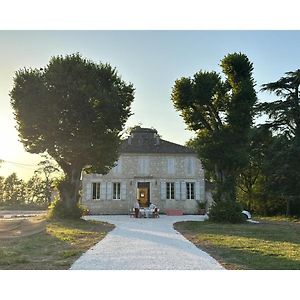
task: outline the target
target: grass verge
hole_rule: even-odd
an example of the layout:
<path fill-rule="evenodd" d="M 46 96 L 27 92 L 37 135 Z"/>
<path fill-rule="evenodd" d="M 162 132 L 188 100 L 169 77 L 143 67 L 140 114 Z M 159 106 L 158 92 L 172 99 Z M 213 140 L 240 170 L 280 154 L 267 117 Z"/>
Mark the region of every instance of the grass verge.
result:
<path fill-rule="evenodd" d="M 69 269 L 73 262 L 83 253 L 103 238 L 114 226 L 107 223 L 81 220 L 52 220 L 47 222 L 46 231 L 28 237 L 0 240 L 0 269 L 29 270 L 52 270 Z"/>
<path fill-rule="evenodd" d="M 300 223 L 286 220 L 262 218 L 260 224 L 245 223 L 241 224 L 220 224 L 209 222 L 194 222 L 194 221 L 175 223 L 174 227 L 188 239 L 198 247 L 209 253 L 213 257 L 219 261 L 226 269 L 276 270 L 289 270 L 300 269 Z"/>

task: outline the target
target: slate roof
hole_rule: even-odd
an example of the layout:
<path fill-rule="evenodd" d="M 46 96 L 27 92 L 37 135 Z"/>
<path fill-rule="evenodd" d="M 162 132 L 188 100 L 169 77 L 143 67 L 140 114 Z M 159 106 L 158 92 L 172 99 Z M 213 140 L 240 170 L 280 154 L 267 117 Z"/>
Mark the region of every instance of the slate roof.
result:
<path fill-rule="evenodd" d="M 151 153 L 177 154 L 195 154 L 195 152 L 188 147 L 177 144 L 161 139 L 158 135 L 155 129 L 136 127 L 131 132 L 131 136 L 124 140 L 121 146 L 121 153 L 144 153 L 142 154 Z"/>

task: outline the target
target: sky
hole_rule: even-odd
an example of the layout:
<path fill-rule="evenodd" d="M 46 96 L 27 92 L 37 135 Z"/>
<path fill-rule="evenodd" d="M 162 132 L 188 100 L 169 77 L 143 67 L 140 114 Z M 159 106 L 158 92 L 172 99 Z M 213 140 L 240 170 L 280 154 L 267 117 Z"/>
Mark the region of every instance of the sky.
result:
<path fill-rule="evenodd" d="M 41 158 L 39 155 L 26 153 L 22 145 L 18 140 L 18 133 L 15 128 L 15 122 L 10 104 L 9 92 L 12 88 L 14 73 L 21 68 L 27 67 L 38 68 L 44 67 L 52 56 L 69 54 L 79 52 L 82 56 L 97 62 L 109 63 L 116 68 L 124 81 L 133 83 L 135 90 L 135 97 L 132 107 L 133 114 L 126 124 L 126 128 L 140 123 L 144 127 L 155 127 L 162 138 L 176 143 L 183 144 L 194 135 L 189 131 L 179 113 L 175 110 L 170 99 L 171 93 L 175 80 L 183 76 L 187 77 L 192 76 L 201 69 L 204 70 L 221 72 L 219 65 L 221 59 L 228 53 L 239 52 L 246 54 L 255 67 L 253 73 L 258 93 L 258 98 L 262 101 L 276 99 L 275 96 L 258 92 L 262 84 L 278 80 L 286 72 L 300 68 L 299 54 L 300 44 L 300 31 L 294 30 L 271 31 L 257 30 L 252 31 L 238 30 L 138 30 L 107 31 L 101 30 L 79 30 L 65 31 L 61 30 L 49 31 L 40 30 L 28 31 L 9 31 L 1 30 L 0 35 L 1 44 L 0 51 L 0 136 L 1 143 L 0 152 L 0 159 L 5 160 L 0 169 L 0 176 L 6 176 L 16 171 L 19 177 L 27 179 L 31 176 Z"/>

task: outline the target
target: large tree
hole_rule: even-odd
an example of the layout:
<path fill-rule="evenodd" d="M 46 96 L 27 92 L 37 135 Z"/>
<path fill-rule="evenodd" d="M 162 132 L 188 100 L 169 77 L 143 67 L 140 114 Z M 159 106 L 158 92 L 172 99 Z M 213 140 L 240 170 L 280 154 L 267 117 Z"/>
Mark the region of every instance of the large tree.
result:
<path fill-rule="evenodd" d="M 286 201 L 287 205 L 287 214 L 292 213 L 291 206 L 297 207 L 297 214 L 299 214 L 300 200 L 300 173 L 299 169 L 300 151 L 300 69 L 290 72 L 286 72 L 284 77 L 282 77 L 277 81 L 269 83 L 263 85 L 261 90 L 270 92 L 275 94 L 280 99 L 270 102 L 265 102 L 259 105 L 260 110 L 266 113 L 269 117 L 267 123 L 274 131 L 278 136 L 274 154 L 270 159 L 270 166 L 276 165 L 276 169 L 270 169 L 274 171 L 270 175 L 270 189 L 273 193 L 278 195 Z"/>
<path fill-rule="evenodd" d="M 223 81 L 221 75 L 215 72 L 200 71 L 191 78 L 183 77 L 177 80 L 173 88 L 171 98 L 175 107 L 181 114 L 188 128 L 196 132 L 197 136 L 195 140 L 191 142 L 194 146 L 203 162 L 205 167 L 210 171 L 216 184 L 216 192 L 214 196 L 215 201 L 227 202 L 236 200 L 236 181 L 240 171 L 247 163 L 248 159 L 247 146 L 248 148 L 249 132 L 252 124 L 253 112 L 253 107 L 257 100 L 256 93 L 254 88 L 255 84 L 252 76 L 253 67 L 246 55 L 239 53 L 233 53 L 226 56 L 222 59 L 220 65 L 225 76 Z"/>
<path fill-rule="evenodd" d="M 262 85 L 262 91 L 267 91 L 271 93 L 275 93 L 280 99 L 272 102 L 264 102 L 259 105 L 260 110 L 266 112 L 270 119 L 267 123 L 274 129 L 279 129 L 281 133 L 286 134 L 289 138 L 294 139 L 297 144 L 300 145 L 300 94 L 299 96 L 300 90 L 299 91 L 300 81 L 300 69 L 293 72 L 285 72 L 286 76 L 282 77 L 277 81 L 269 83 Z"/>
<path fill-rule="evenodd" d="M 48 153 L 59 165 L 64 172 L 66 178 L 60 185 L 60 196 L 66 211 L 71 211 L 77 204 L 79 199 L 80 177 L 82 171 L 105 173 L 113 166 L 118 157 L 118 151 L 120 143 L 120 134 L 124 127 L 126 121 L 131 114 L 130 107 L 134 97 L 134 89 L 132 84 L 126 84 L 117 73 L 116 69 L 107 64 L 100 63 L 98 64 L 83 58 L 78 54 L 52 57 L 47 66 L 40 69 L 22 69 L 16 72 L 14 79 L 14 85 L 10 94 L 20 139 L 27 151 L 33 153 Z"/>
<path fill-rule="evenodd" d="M 38 163 L 39 168 L 35 171 L 35 174 L 42 175 L 44 178 L 44 186 L 45 202 L 49 204 L 51 204 L 51 198 L 52 194 L 53 186 L 55 179 L 53 175 L 58 173 L 60 171 L 57 165 L 56 165 L 51 161 L 47 155 L 43 155 L 41 156 L 45 159 Z"/>

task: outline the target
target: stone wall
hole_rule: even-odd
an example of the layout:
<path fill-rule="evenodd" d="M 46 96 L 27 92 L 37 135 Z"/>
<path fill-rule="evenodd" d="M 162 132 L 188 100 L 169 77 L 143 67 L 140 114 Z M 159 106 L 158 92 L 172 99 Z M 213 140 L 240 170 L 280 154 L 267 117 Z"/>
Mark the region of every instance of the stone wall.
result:
<path fill-rule="evenodd" d="M 83 189 L 82 204 L 91 210 L 89 211 L 94 214 L 127 214 L 133 206 L 136 199 L 137 186 L 138 182 L 150 182 L 150 201 L 158 206 L 163 214 L 166 209 L 179 209 L 188 214 L 192 214 L 197 212 L 197 201 L 205 201 L 204 172 L 200 161 L 194 154 L 154 155 L 122 154 L 117 165 L 106 175 L 94 174 L 84 175 L 82 183 Z M 121 182 L 121 200 L 116 200 L 112 199 L 112 188 L 114 182 Z M 195 199 L 186 199 L 186 182 L 194 182 L 195 186 Z M 166 199 L 166 182 L 174 182 L 175 188 L 174 199 Z M 92 200 L 92 183 L 100 182 L 100 200 Z"/>

